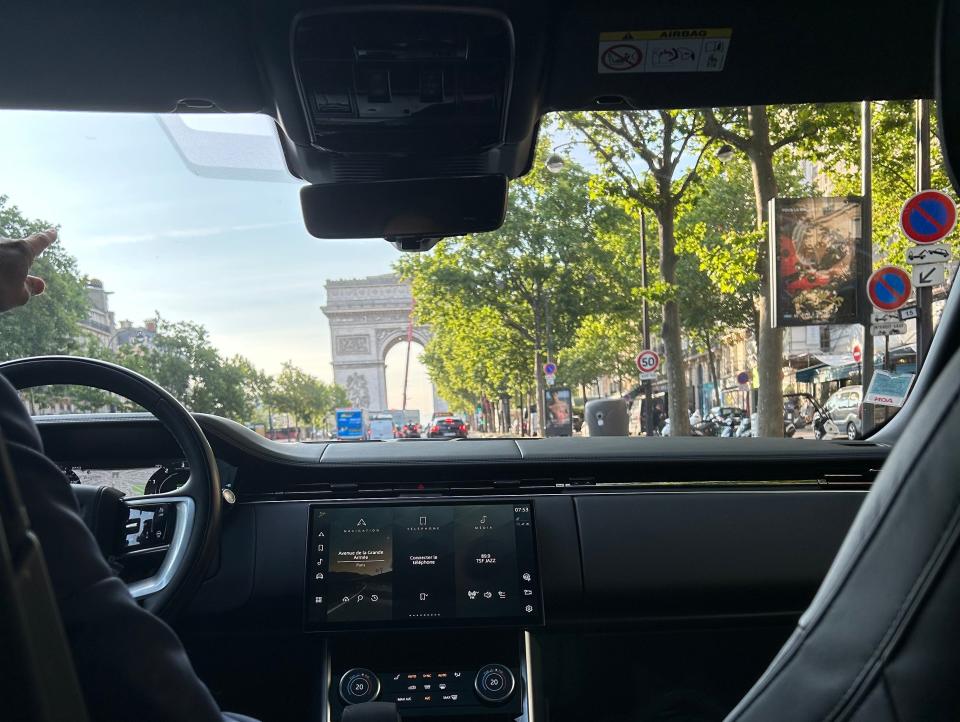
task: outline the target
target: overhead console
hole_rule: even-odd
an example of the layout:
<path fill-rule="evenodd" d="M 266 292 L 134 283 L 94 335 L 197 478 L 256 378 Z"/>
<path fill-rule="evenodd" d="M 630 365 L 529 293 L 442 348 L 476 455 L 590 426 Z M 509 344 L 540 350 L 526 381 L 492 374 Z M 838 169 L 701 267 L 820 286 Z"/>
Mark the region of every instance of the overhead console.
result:
<path fill-rule="evenodd" d="M 313 147 L 341 153 L 417 153 L 435 156 L 476 154 L 504 143 L 514 52 L 513 32 L 509 21 L 500 14 L 478 10 L 385 9 L 381 6 L 374 12 L 364 8 L 337 8 L 299 16 L 293 26 L 292 49 L 294 68 Z"/>

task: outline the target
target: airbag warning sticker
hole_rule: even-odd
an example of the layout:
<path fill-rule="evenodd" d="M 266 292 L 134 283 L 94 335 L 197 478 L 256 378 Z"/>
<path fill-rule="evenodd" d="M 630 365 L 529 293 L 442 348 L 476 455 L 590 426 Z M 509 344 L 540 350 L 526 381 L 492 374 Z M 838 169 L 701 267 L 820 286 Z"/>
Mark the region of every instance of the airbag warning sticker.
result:
<path fill-rule="evenodd" d="M 706 72 L 718 72 L 723 69 L 732 33 L 731 28 L 694 28 L 687 29 L 610 32 L 601 33 L 599 38 L 598 73 Z"/>

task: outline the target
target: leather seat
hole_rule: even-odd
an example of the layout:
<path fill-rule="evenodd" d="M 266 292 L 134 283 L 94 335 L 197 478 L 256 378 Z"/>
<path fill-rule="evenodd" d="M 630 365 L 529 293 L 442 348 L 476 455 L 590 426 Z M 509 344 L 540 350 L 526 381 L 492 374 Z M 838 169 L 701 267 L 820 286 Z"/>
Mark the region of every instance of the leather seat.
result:
<path fill-rule="evenodd" d="M 849 720 L 877 722 L 912 720 L 960 720 L 960 502 L 960 352 L 945 367 L 910 420 L 910 425 L 896 444 L 858 514 L 814 600 L 769 668 L 727 719 L 788 722 L 795 720 Z"/>

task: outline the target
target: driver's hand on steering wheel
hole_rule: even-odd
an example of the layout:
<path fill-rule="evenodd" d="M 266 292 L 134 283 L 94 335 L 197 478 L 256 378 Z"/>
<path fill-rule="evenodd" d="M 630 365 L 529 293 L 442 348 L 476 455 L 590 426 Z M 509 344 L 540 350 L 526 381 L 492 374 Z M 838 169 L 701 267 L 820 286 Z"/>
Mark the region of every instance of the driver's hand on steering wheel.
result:
<path fill-rule="evenodd" d="M 15 240 L 0 238 L 0 313 L 27 303 L 31 297 L 43 293 L 45 286 L 43 279 L 29 274 L 30 267 L 38 256 L 57 239 L 57 230 L 52 228 L 31 235 L 23 239 Z"/>

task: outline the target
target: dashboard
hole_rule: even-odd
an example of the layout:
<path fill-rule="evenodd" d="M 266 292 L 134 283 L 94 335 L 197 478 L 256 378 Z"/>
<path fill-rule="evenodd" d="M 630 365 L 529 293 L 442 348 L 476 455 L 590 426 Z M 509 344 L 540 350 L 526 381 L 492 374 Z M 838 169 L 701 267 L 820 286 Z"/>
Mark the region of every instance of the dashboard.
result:
<path fill-rule="evenodd" d="M 198 416 L 234 503 L 225 504 L 219 552 L 191 603 L 176 623 L 194 662 L 223 705 L 271 719 L 338 722 L 347 706 L 372 699 L 396 703 L 404 719 L 501 720 L 566 720 L 639 719 L 636 696 L 669 704 L 664 695 L 684 684 L 683 699 L 730 707 L 763 670 L 813 596 L 888 450 L 878 444 L 750 439 L 607 439 L 372 442 L 353 444 L 277 444 L 216 417 Z M 83 422 L 42 419 L 39 425 L 49 455 L 74 469 L 183 468 L 163 427 L 144 417 Z M 275 690 L 291 688 L 288 714 L 277 715 Z M 618 679 L 617 694 L 583 694 L 603 688 Z"/>

